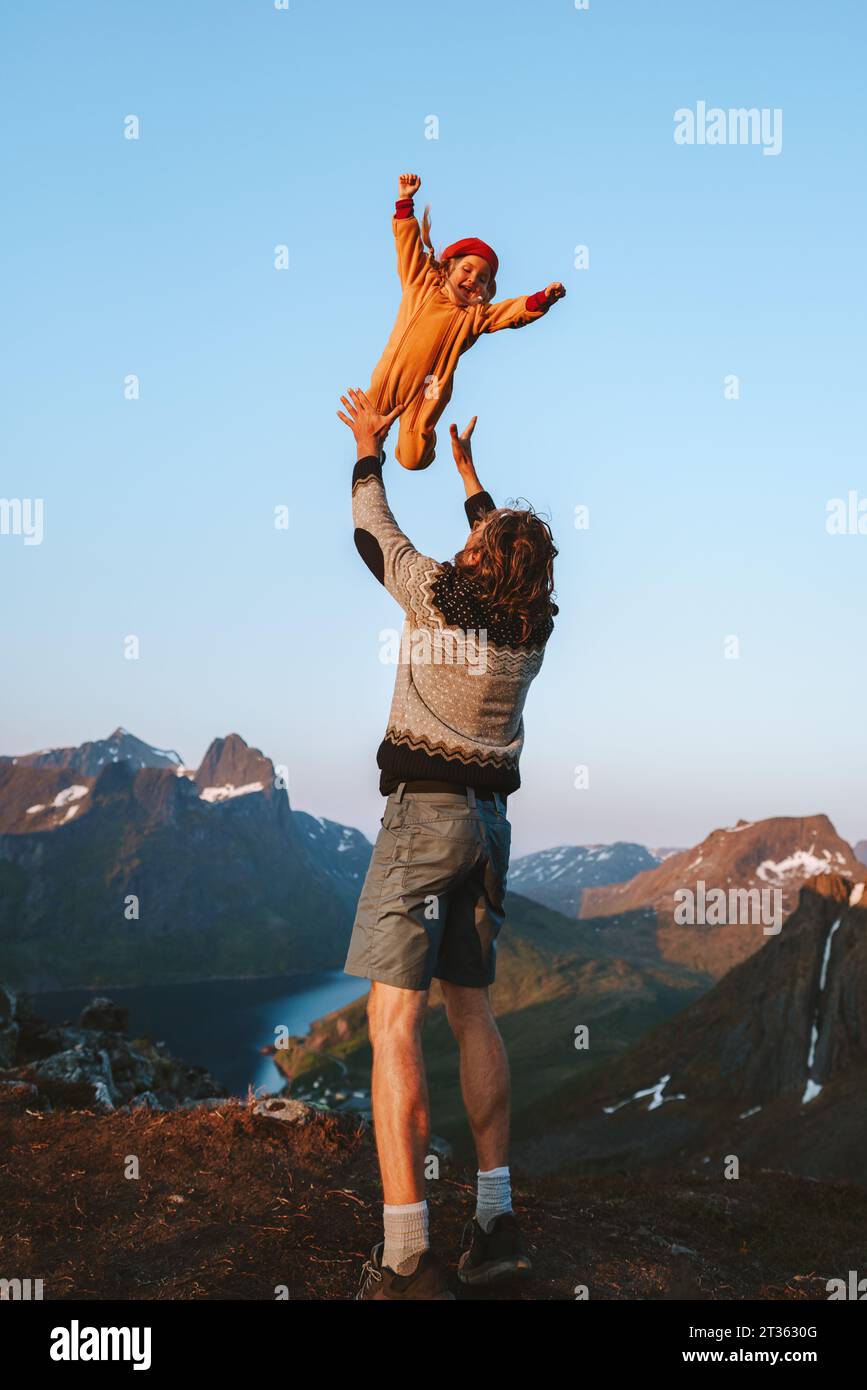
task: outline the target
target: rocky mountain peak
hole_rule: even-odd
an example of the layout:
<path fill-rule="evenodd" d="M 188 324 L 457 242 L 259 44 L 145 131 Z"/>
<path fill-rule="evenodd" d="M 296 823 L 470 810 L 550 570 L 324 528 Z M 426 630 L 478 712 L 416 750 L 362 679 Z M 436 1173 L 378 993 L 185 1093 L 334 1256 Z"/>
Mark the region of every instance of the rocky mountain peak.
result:
<path fill-rule="evenodd" d="M 158 749 L 138 738 L 120 725 L 106 739 L 85 742 L 77 746 L 48 748 L 27 754 L 0 757 L 0 763 L 8 763 L 13 765 L 67 770 L 95 778 L 106 764 L 128 761 L 135 770 L 146 767 L 182 767 L 182 758 L 172 749 Z"/>
<path fill-rule="evenodd" d="M 771 817 L 757 821 L 739 820 L 735 825 L 714 829 L 698 846 L 666 858 L 659 866 L 638 874 L 625 883 L 586 888 L 582 896 L 579 918 L 610 922 L 614 930 L 605 932 L 614 948 L 623 949 L 635 935 L 639 918 L 644 933 L 664 958 L 719 977 L 764 944 L 767 938 L 760 925 L 729 922 L 724 926 L 705 925 L 700 931 L 675 923 L 674 910 L 678 895 L 722 889 L 726 896 L 741 889 L 771 895 L 783 914 L 791 913 L 798 902 L 801 887 L 808 879 L 831 876 L 857 883 L 865 874 L 850 845 L 838 835 L 828 816 L 821 813 L 802 817 Z"/>
<path fill-rule="evenodd" d="M 250 746 L 238 733 L 231 733 L 224 738 L 214 738 L 205 754 L 194 778 L 201 797 L 209 801 L 221 801 L 260 791 L 270 797 L 276 793 L 274 764 L 260 749 Z"/>

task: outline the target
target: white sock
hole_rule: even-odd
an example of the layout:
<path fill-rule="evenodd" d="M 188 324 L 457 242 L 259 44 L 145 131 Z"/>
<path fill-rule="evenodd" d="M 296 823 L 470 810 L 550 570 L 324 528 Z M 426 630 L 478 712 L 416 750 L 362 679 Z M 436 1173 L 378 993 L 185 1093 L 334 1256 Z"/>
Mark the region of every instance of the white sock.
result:
<path fill-rule="evenodd" d="M 409 1273 L 411 1269 L 401 1270 L 400 1266 L 404 1264 L 414 1265 L 414 1258 L 429 1248 L 429 1220 L 428 1201 L 408 1204 L 384 1204 L 383 1209 L 385 1242 L 381 1263 L 397 1273 Z"/>
<path fill-rule="evenodd" d="M 487 1171 L 477 1170 L 477 1202 L 475 1218 L 485 1232 L 489 1232 L 496 1218 L 503 1213 L 512 1211 L 509 1166 L 503 1166 Z"/>

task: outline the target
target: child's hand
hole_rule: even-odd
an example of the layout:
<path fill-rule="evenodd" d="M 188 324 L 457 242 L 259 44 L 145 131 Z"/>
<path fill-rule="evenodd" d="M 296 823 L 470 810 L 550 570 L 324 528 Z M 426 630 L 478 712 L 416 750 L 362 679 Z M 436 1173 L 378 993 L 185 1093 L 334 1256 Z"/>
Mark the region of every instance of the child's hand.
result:
<path fill-rule="evenodd" d="M 412 198 L 421 186 L 421 178 L 416 174 L 406 173 L 400 175 L 398 183 L 399 189 L 398 197 L 401 199 L 406 198 Z"/>
<path fill-rule="evenodd" d="M 546 287 L 545 294 L 550 304 L 565 296 L 566 292 L 565 288 L 561 282 L 554 282 Z"/>
<path fill-rule="evenodd" d="M 375 409 L 365 392 L 359 389 L 349 389 L 348 396 L 340 396 L 341 402 L 346 408 L 348 415 L 338 410 L 337 415 L 352 431 L 358 445 L 358 457 L 379 456 L 386 437 L 392 424 L 405 408 L 405 403 L 396 407 L 387 414 L 382 414 Z"/>
<path fill-rule="evenodd" d="M 459 471 L 464 472 L 474 469 L 472 454 L 471 437 L 477 421 L 477 416 L 474 416 L 464 431 L 459 435 L 456 424 L 452 423 L 450 427 L 450 432 L 453 455 Z"/>

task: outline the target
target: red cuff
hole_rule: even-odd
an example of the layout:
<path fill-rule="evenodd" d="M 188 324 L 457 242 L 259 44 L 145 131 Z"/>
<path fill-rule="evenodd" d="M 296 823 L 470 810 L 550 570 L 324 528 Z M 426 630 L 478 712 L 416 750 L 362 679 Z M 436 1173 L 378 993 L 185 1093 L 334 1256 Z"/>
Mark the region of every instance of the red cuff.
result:
<path fill-rule="evenodd" d="M 413 197 L 396 200 L 394 216 L 400 220 L 412 217 L 413 213 Z"/>
<path fill-rule="evenodd" d="M 546 309 L 551 306 L 545 289 L 527 297 L 526 305 L 526 309 L 531 312 L 535 312 Z"/>

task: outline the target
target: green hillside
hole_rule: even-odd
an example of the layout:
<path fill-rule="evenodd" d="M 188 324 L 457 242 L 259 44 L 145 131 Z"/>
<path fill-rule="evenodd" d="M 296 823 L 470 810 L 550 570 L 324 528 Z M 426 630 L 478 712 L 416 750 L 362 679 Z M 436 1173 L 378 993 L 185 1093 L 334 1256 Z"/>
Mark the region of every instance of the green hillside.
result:
<path fill-rule="evenodd" d="M 539 1122 L 539 1105 L 560 1088 L 617 1055 L 649 1029 L 686 1006 L 706 990 L 712 981 L 676 965 L 636 968 L 623 960 L 590 954 L 594 948 L 575 921 L 513 893 L 507 897 L 507 921 L 498 941 L 497 977 L 491 999 L 508 1052 L 512 1074 L 514 1134 L 520 1138 L 525 1131 L 524 1114 L 533 1106 L 534 1124 Z M 362 998 L 316 1022 L 309 1036 L 276 1055 L 275 1061 L 292 1081 L 295 1094 L 313 1095 L 313 1081 L 344 1091 L 369 1089 L 371 1056 L 366 1027 L 366 1001 Z M 457 1047 L 447 1021 L 439 987 L 434 983 L 423 1043 L 428 1070 L 433 1131 L 449 1139 L 461 1153 L 465 1151 L 469 1137 L 459 1092 Z M 575 1028 L 585 1023 L 590 1028 L 588 1050 L 575 1049 Z"/>

